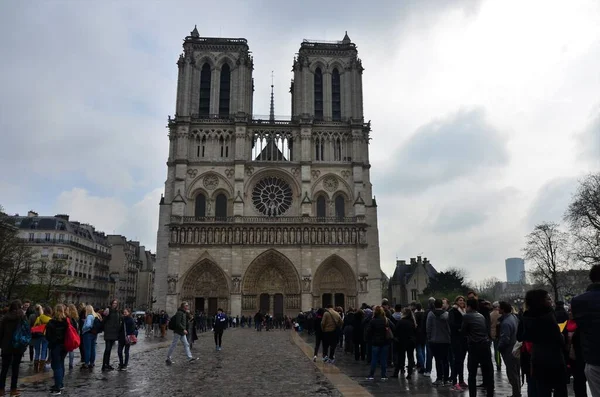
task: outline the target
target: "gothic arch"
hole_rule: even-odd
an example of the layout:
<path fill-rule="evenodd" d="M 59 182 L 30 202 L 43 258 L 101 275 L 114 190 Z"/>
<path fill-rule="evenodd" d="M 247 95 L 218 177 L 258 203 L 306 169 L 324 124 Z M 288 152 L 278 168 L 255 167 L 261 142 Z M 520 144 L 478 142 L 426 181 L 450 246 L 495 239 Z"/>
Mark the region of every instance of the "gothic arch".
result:
<path fill-rule="evenodd" d="M 252 175 L 245 183 L 244 190 L 247 195 L 251 196 L 255 184 L 260 180 L 265 177 L 270 176 L 278 177 L 283 179 L 289 184 L 292 189 L 294 198 L 299 198 L 302 190 L 296 178 L 289 172 L 283 169 L 279 168 L 269 168 L 257 172 Z"/>
<path fill-rule="evenodd" d="M 198 192 L 203 192 L 208 198 L 214 195 L 209 193 L 202 184 L 202 182 L 206 176 L 211 175 L 216 175 L 219 181 L 218 187 L 214 190 L 221 189 L 227 191 L 228 198 L 233 197 L 233 186 L 226 178 L 221 175 L 217 173 L 212 171 L 208 171 L 196 177 L 188 186 L 186 190 L 186 197 L 193 199 Z"/>
<path fill-rule="evenodd" d="M 313 295 L 316 307 L 321 306 L 321 297 L 325 294 L 332 294 L 330 295 L 340 294 L 344 294 L 344 310 L 351 306 L 356 307 L 356 300 L 358 292 L 357 285 L 357 278 L 354 272 L 350 266 L 344 259 L 337 255 L 333 254 L 324 260 L 318 268 L 314 276 L 313 287 Z"/>
<path fill-rule="evenodd" d="M 244 275 L 242 282 L 242 294 L 255 296 L 264 293 L 300 294 L 300 279 L 297 271 L 294 265 L 286 256 L 274 249 L 269 249 L 256 257 L 248 267 Z"/>
<path fill-rule="evenodd" d="M 325 190 L 323 184 L 324 179 L 328 177 L 332 177 L 336 179 L 338 183 L 338 187 L 332 192 L 326 195 L 331 199 L 341 191 L 344 193 L 347 198 L 352 196 L 352 190 L 349 184 L 342 178 L 335 174 L 331 173 L 327 173 L 318 178 L 312 186 L 311 192 L 311 196 L 315 197 L 316 193 Z"/>
<path fill-rule="evenodd" d="M 209 259 L 202 259 L 190 268 L 184 276 L 181 291 L 182 300 L 190 302 L 194 309 L 204 310 L 204 308 L 194 308 L 194 301 L 196 298 L 213 299 L 217 299 L 218 305 L 225 310 L 228 310 L 228 305 L 230 290 L 229 283 L 225 273 L 217 264 Z"/>
<path fill-rule="evenodd" d="M 340 75 L 340 76 L 344 73 L 345 69 L 345 65 L 339 60 L 334 60 L 329 63 L 329 68 L 327 69 L 331 72 L 333 72 L 334 69 L 337 68 Z"/>
<path fill-rule="evenodd" d="M 217 63 L 219 70 L 224 64 L 228 64 L 232 72 L 236 66 L 236 62 L 234 61 L 232 56 L 228 53 L 226 54 L 222 54 L 218 57 L 217 62 Z"/>
<path fill-rule="evenodd" d="M 199 71 L 201 70 L 205 63 L 208 63 L 211 68 L 211 72 L 212 71 L 214 70 L 216 65 L 214 60 L 211 56 L 207 55 L 203 55 L 196 59 L 195 58 L 195 63 L 194 67 Z"/>
<path fill-rule="evenodd" d="M 314 76 L 314 74 L 317 68 L 321 68 L 322 73 L 324 74 L 329 72 L 328 63 L 322 58 L 319 58 L 312 60 L 309 69 Z"/>

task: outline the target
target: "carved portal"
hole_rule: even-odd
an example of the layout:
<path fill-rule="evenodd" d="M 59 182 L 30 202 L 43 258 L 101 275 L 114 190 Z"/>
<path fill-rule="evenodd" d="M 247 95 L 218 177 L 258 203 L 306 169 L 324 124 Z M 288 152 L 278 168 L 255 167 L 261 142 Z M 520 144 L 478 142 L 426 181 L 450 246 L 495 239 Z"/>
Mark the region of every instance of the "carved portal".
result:
<path fill-rule="evenodd" d="M 199 298 L 203 298 L 207 303 L 209 299 L 217 300 L 219 306 L 228 311 L 229 289 L 228 282 L 226 276 L 219 266 L 208 260 L 205 260 L 193 266 L 187 274 L 183 282 L 182 291 L 182 299 L 192 302 Z M 194 308 L 202 310 L 205 308 Z"/>
<path fill-rule="evenodd" d="M 313 293 L 314 301 L 317 307 L 321 307 L 321 300 L 324 294 L 330 294 L 334 301 L 336 295 L 343 294 L 344 300 L 344 308 L 355 307 L 356 301 L 356 297 L 358 293 L 357 286 L 357 278 L 348 263 L 340 257 L 336 255 L 332 255 L 325 260 L 319 267 L 314 275 L 313 284 Z"/>

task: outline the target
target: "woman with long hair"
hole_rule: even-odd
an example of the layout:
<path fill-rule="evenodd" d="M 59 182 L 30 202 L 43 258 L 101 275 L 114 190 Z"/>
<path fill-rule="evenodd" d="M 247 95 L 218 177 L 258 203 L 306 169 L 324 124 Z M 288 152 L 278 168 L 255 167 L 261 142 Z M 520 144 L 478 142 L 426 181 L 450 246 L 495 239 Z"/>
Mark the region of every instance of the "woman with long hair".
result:
<path fill-rule="evenodd" d="M 47 351 L 48 353 L 48 342 L 44 332 L 32 332 L 32 336 L 35 340 L 34 345 L 34 371 L 43 371 L 48 358 Z M 39 327 L 45 331 L 46 326 L 52 317 L 52 308 L 46 306 L 39 312 L 34 324 L 34 327 Z"/>
<path fill-rule="evenodd" d="M 552 301 L 547 291 L 540 289 L 527 291 L 525 302 L 528 309 L 523 315 L 523 331 L 522 340 L 532 342 L 531 352 L 530 381 L 533 381 L 536 397 L 567 397 L 567 373 L 564 352 L 564 339 L 562 335 L 552 308 Z"/>
<path fill-rule="evenodd" d="M 0 395 L 4 396 L 6 380 L 9 370 L 12 369 L 10 392 L 10 396 L 21 396 L 20 392 L 17 388 L 18 383 L 19 367 L 22 357 L 27 347 L 17 348 L 13 347 L 13 335 L 22 322 L 27 320 L 25 316 L 25 312 L 21 309 L 22 305 L 21 301 L 15 300 L 10 304 L 8 313 L 5 314 L 0 321 L 0 344 L 2 363 L 0 378 Z"/>
<path fill-rule="evenodd" d="M 367 326 L 367 336 L 366 338 L 370 343 L 372 351 L 371 356 L 371 365 L 368 380 L 373 380 L 375 371 L 378 363 L 379 362 L 381 366 L 381 380 L 383 381 L 388 380 L 386 372 L 387 362 L 391 340 L 387 338 L 388 332 L 388 328 L 394 333 L 394 326 L 392 322 L 388 320 L 382 307 L 377 305 L 373 313 L 373 317 Z"/>
<path fill-rule="evenodd" d="M 400 372 L 404 373 L 404 363 L 408 362 L 406 379 L 412 379 L 412 373 L 415 367 L 416 328 L 416 321 L 413 313 L 410 307 L 407 307 L 402 309 L 400 319 L 396 321 L 394 335 L 397 340 L 396 344 L 398 351 L 396 358 L 394 373 L 392 377 L 397 378 Z"/>
<path fill-rule="evenodd" d="M 83 333 L 82 333 L 84 322 L 85 324 L 86 311 L 84 302 L 80 302 L 77 307 L 79 319 L 78 324 L 79 322 L 79 326 L 78 328 L 80 336 L 81 342 L 79 347 L 80 357 L 80 364 L 83 364 L 84 360 L 85 352 L 84 354 Z"/>
<path fill-rule="evenodd" d="M 454 358 L 454 364 L 451 369 L 451 378 L 452 390 L 457 391 L 463 391 L 468 390 L 468 386 L 464 380 L 464 363 L 467 351 L 468 350 L 467 341 L 461 330 L 463 317 L 466 313 L 466 299 L 462 296 L 456 296 L 453 307 L 449 310 L 449 324 L 451 332 L 451 348 Z"/>
<path fill-rule="evenodd" d="M 31 314 L 29 314 L 28 319 L 30 327 L 33 327 L 38 316 L 42 313 L 43 313 L 43 309 L 41 305 L 39 304 L 35 304 L 34 306 Z M 34 362 L 34 351 L 35 339 L 32 338 L 30 344 L 29 348 L 29 352 L 30 362 Z M 27 316 L 27 313 L 24 314 Z"/>
<path fill-rule="evenodd" d="M 131 312 L 129 308 L 125 308 L 122 312 L 122 318 L 118 341 L 118 352 L 119 364 L 118 371 L 126 371 L 128 366 L 129 356 L 129 352 L 131 344 L 130 341 L 130 336 L 135 334 L 136 327 L 135 322 L 131 316 Z"/>
<path fill-rule="evenodd" d="M 87 305 L 85 309 L 85 320 L 81 331 L 82 333 L 82 340 L 84 347 L 84 352 L 83 363 L 81 367 L 82 370 L 93 369 L 95 365 L 96 353 L 97 331 L 97 324 L 101 323 L 102 319 L 100 315 L 94 311 L 93 306 Z"/>
<path fill-rule="evenodd" d="M 78 311 L 75 305 L 71 304 L 70 303 L 67 307 L 66 314 L 74 328 L 78 331 L 80 330 L 79 323 L 79 316 Z M 69 359 L 69 368 L 71 371 L 74 367 L 74 351 L 72 351 L 68 353 Z"/>
<path fill-rule="evenodd" d="M 65 337 L 68 326 L 67 321 L 70 321 L 65 310 L 65 306 L 61 304 L 57 304 L 55 307 L 53 316 L 46 326 L 46 337 L 48 341 L 48 346 L 50 351 L 51 361 L 51 366 L 53 371 L 54 385 L 50 390 L 50 395 L 60 395 L 64 386 L 63 382 L 65 369 L 64 362 L 67 355 L 67 352 L 64 345 L 65 343 Z"/>

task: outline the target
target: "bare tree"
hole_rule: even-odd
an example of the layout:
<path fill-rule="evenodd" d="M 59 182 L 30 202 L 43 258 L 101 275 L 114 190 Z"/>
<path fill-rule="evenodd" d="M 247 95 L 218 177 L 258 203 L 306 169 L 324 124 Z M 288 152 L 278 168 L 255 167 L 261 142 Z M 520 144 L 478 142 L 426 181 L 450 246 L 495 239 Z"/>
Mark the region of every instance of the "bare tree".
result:
<path fill-rule="evenodd" d="M 560 272 L 565 271 L 568 267 L 568 236 L 566 232 L 561 231 L 558 224 L 554 223 L 543 223 L 536 226 L 532 232 L 527 236 L 526 246 L 524 250 L 525 259 L 531 263 L 534 267 L 531 272 L 534 278 L 547 284 L 552 288 L 554 295 L 555 301 L 559 301 L 560 279 Z"/>
<path fill-rule="evenodd" d="M 475 288 L 478 292 L 478 295 L 482 298 L 489 299 L 487 300 L 493 301 L 497 300 L 499 295 L 497 287 L 500 281 L 497 277 L 489 277 L 473 284 Z"/>
<path fill-rule="evenodd" d="M 67 276 L 67 269 L 68 265 L 65 260 L 56 260 L 48 264 L 44 263 L 40 266 L 36 268 L 35 272 L 37 277 L 38 287 L 43 291 L 44 295 L 43 299 L 48 302 L 51 301 L 51 296 L 53 292 L 57 292 L 62 288 L 67 287 L 73 283 L 73 279 Z"/>
<path fill-rule="evenodd" d="M 578 260 L 588 265 L 600 264 L 600 173 L 588 175 L 580 184 L 571 204 L 569 206 L 564 217 L 569 224 L 574 240 L 574 252 Z"/>

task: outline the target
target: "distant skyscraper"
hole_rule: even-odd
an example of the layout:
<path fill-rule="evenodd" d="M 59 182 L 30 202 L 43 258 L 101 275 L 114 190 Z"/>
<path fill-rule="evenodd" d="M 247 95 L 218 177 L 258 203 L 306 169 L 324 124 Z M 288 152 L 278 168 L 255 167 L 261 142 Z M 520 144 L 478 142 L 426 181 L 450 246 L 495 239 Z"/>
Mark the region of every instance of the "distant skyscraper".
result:
<path fill-rule="evenodd" d="M 525 271 L 524 260 L 521 258 L 509 258 L 505 260 L 507 280 L 508 283 L 515 283 L 524 282 L 525 278 Z"/>

